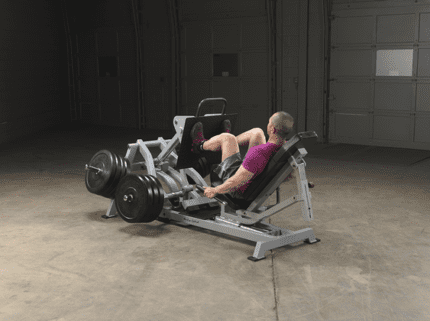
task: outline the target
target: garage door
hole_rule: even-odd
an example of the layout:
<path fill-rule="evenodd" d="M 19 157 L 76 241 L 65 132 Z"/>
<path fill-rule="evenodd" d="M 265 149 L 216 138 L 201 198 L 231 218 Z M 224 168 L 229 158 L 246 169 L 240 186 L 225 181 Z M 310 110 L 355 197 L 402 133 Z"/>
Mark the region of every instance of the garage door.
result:
<path fill-rule="evenodd" d="M 339 4 L 340 1 L 334 1 L 332 16 L 332 31 L 330 81 L 330 142 L 419 149 L 430 150 L 430 6 L 393 3 L 388 1 L 376 4 L 369 8 Z"/>

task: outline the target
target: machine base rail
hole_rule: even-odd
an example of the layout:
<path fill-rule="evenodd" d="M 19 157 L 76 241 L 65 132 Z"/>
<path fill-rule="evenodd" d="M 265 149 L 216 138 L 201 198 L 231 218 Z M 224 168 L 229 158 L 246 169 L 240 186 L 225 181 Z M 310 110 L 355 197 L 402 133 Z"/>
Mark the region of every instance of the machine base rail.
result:
<path fill-rule="evenodd" d="M 215 220 L 205 220 L 189 216 L 185 213 L 169 210 L 164 210 L 164 214 L 160 215 L 159 220 L 170 220 L 171 223 L 176 223 L 195 226 L 248 240 L 257 242 L 253 255 L 247 258 L 253 261 L 258 261 L 265 258 L 265 252 L 274 249 L 279 248 L 294 243 L 302 241 L 313 244 L 321 241 L 315 237 L 312 228 L 305 228 L 297 231 L 293 231 L 262 222 L 256 227 L 245 226 L 240 224 L 230 223 L 222 217 L 216 215 Z M 280 235 L 271 235 L 271 233 L 276 234 Z"/>

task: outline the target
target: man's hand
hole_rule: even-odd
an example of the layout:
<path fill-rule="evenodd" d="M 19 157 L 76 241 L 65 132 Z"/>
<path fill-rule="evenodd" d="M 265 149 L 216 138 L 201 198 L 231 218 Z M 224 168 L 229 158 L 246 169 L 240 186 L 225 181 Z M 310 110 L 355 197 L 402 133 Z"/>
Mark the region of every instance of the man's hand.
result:
<path fill-rule="evenodd" d="M 216 195 L 217 194 L 215 188 L 203 186 L 204 190 L 204 195 L 209 198 L 214 198 Z"/>

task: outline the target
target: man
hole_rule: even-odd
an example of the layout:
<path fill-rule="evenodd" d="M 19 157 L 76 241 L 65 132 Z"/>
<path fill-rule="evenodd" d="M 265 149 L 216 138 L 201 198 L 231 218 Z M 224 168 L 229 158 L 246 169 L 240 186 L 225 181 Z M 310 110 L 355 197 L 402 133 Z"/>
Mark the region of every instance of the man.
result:
<path fill-rule="evenodd" d="M 281 111 L 274 114 L 270 117 L 267 127 L 267 131 L 269 138 L 267 143 L 263 130 L 259 128 L 255 128 L 243 133 L 236 137 L 230 133 L 231 129 L 231 125 L 229 120 L 225 120 L 222 125 L 223 133 L 208 140 L 203 137 L 203 126 L 201 122 L 196 123 L 191 130 L 191 136 L 193 140 L 193 152 L 199 154 L 205 150 L 210 151 L 222 151 L 222 162 L 213 170 L 224 183 L 214 188 L 210 187 L 205 187 L 204 195 L 211 199 L 217 194 L 222 194 L 229 193 L 234 198 L 243 199 L 243 193 L 250 184 L 253 178 L 262 173 L 269 160 L 280 148 L 285 142 L 286 138 L 293 128 L 294 120 L 292 116 L 285 112 Z M 243 162 L 240 153 L 239 146 L 245 146 L 249 145 L 247 154 Z"/>

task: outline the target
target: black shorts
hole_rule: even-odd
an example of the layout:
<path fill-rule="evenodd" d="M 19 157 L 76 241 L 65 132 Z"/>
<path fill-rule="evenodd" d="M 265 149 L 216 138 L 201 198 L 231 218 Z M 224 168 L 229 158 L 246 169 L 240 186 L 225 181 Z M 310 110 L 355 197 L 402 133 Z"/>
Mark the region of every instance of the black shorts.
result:
<path fill-rule="evenodd" d="M 242 164 L 243 161 L 240 152 L 237 153 L 227 158 L 216 167 L 213 172 L 224 182 L 235 175 L 235 174 Z M 244 199 L 244 198 L 240 190 L 232 191 L 233 192 L 227 193 L 232 197 L 238 199 Z"/>

